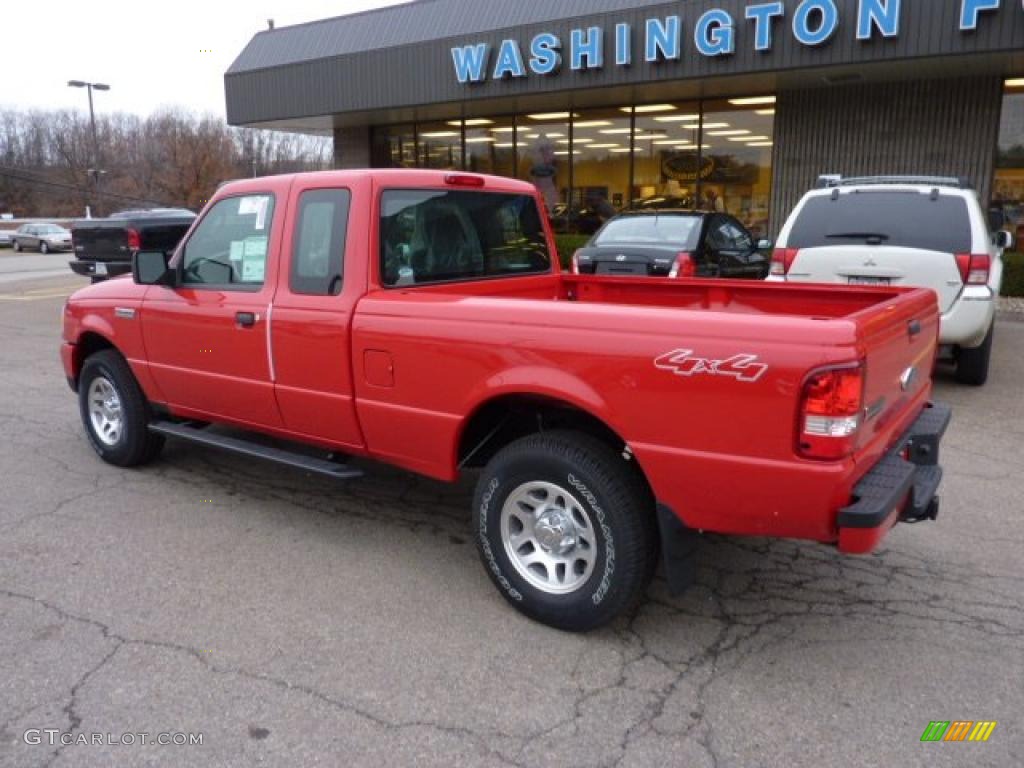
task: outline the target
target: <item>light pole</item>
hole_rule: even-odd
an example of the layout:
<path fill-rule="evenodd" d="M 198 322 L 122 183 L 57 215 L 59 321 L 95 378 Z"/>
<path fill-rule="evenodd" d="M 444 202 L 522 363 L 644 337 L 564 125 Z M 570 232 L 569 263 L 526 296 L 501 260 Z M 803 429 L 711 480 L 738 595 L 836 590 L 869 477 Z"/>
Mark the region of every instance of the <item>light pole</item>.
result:
<path fill-rule="evenodd" d="M 87 82 L 78 80 L 68 80 L 67 86 L 77 88 L 87 88 L 94 159 L 94 167 L 87 172 L 94 178 L 96 188 L 97 208 L 99 205 L 101 178 L 105 171 L 99 169 L 101 165 L 93 102 L 93 90 L 102 91 L 109 91 L 111 87 L 107 84 Z"/>

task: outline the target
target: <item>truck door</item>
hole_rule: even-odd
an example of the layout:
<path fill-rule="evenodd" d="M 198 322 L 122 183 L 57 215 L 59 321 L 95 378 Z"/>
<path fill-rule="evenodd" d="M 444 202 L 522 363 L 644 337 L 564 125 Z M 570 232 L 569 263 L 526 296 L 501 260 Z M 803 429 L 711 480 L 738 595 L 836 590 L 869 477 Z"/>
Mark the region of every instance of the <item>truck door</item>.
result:
<path fill-rule="evenodd" d="M 143 335 L 153 378 L 170 406 L 256 426 L 281 427 L 281 420 L 274 396 L 269 353 L 268 315 L 275 289 L 280 235 L 284 216 L 284 200 L 278 202 L 273 194 L 265 192 L 222 198 L 209 209 L 176 254 L 173 264 L 178 270 L 179 280 L 175 287 L 154 286 L 147 292 L 142 311 Z"/>
<path fill-rule="evenodd" d="M 358 424 L 353 397 L 351 353 L 351 325 L 355 304 L 365 292 L 366 233 L 348 225 L 355 191 L 351 186 L 325 186 L 325 181 L 314 178 L 296 180 L 291 189 L 279 287 L 274 300 L 271 327 L 271 348 L 274 364 L 276 397 L 286 429 L 333 445 L 362 446 L 363 440 Z M 371 194 L 367 184 L 365 196 Z"/>

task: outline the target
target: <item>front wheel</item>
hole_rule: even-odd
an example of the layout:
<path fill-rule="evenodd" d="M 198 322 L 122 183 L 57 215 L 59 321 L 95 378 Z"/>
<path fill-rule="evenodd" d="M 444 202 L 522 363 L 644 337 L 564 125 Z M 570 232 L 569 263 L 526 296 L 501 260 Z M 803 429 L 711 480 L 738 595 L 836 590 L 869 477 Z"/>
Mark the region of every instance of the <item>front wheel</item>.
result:
<path fill-rule="evenodd" d="M 12 247 L 15 252 L 19 252 L 21 251 L 21 247 L 20 243 L 16 240 L 15 240 Z"/>
<path fill-rule="evenodd" d="M 49 253 L 49 249 L 48 244 L 44 241 L 40 241 L 39 249 L 40 253 L 45 255 Z"/>
<path fill-rule="evenodd" d="M 78 386 L 81 417 L 91 446 L 104 461 L 117 466 L 128 467 L 143 464 L 155 458 L 164 444 L 163 437 L 150 432 L 148 428 L 150 417 L 149 406 L 126 360 L 116 350 L 108 349 L 92 354 L 83 365 Z"/>
<path fill-rule="evenodd" d="M 571 631 L 586 631 L 604 625 L 637 604 L 654 570 L 657 540 L 653 499 L 641 477 L 615 450 L 588 435 L 569 431 L 554 431 L 525 437 L 505 447 L 489 462 L 478 483 L 475 496 L 474 528 L 480 554 L 488 574 L 505 598 L 523 614 L 556 628 Z"/>

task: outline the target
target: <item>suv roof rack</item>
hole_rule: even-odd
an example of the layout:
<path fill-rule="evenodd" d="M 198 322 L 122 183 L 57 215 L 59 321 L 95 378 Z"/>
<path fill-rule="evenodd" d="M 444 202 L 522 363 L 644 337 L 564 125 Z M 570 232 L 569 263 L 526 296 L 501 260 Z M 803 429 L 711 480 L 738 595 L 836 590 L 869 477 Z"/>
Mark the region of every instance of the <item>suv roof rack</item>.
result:
<path fill-rule="evenodd" d="M 821 189 L 845 186 L 861 186 L 868 185 L 901 184 L 927 185 L 939 187 L 951 187 L 961 189 L 974 189 L 970 181 L 965 177 L 922 176 L 907 175 L 844 177 L 840 175 L 822 175 L 818 177 L 817 188 Z"/>

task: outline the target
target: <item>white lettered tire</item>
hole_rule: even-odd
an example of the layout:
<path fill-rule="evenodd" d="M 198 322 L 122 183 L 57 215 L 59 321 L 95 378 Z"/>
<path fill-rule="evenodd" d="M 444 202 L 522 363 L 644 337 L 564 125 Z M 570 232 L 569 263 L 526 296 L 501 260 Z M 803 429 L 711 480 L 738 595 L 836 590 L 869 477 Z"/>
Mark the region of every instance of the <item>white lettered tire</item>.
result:
<path fill-rule="evenodd" d="M 492 458 L 479 479 L 474 500 L 474 531 L 485 569 L 501 593 L 517 610 L 538 621 L 565 631 L 586 631 L 603 625 L 636 606 L 651 577 L 656 561 L 657 539 L 653 499 L 637 470 L 608 445 L 582 432 L 553 431 L 527 436 L 508 445 Z"/>

